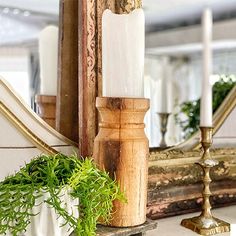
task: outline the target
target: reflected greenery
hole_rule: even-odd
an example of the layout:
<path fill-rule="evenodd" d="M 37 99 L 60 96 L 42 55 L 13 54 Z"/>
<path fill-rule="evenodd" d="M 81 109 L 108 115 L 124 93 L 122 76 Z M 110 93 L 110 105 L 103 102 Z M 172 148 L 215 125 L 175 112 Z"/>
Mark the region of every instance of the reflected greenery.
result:
<path fill-rule="evenodd" d="M 185 102 L 180 105 L 180 111 L 179 113 L 175 115 L 176 122 L 179 124 L 182 129 L 184 133 L 184 138 L 188 138 L 190 137 L 198 130 L 200 122 L 200 99 L 193 101 Z M 227 75 L 221 75 L 219 81 L 216 82 L 213 87 L 213 113 L 216 111 L 223 101 L 228 94 L 235 85 L 236 83 L 235 76 L 233 75 L 225 76 Z"/>

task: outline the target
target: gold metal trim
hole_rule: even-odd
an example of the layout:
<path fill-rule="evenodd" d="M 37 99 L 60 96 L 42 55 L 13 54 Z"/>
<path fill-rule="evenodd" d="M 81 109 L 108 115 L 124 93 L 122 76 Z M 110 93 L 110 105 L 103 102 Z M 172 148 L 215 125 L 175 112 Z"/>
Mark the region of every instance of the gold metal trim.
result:
<path fill-rule="evenodd" d="M 119 0 L 115 2 L 115 6 L 114 13 L 119 14 L 128 14 L 132 12 L 134 10 L 142 7 L 142 0 Z"/>
<path fill-rule="evenodd" d="M 149 165 L 150 167 L 154 166 L 158 166 L 163 167 L 184 165 L 193 164 L 200 159 L 201 150 L 193 150 L 185 151 L 179 150 L 163 151 L 159 150 L 161 151 L 152 151 L 150 154 L 149 161 Z M 211 154 L 213 158 L 219 160 L 221 159 L 236 158 L 236 148 L 219 148 L 215 149 L 211 149 Z"/>
<path fill-rule="evenodd" d="M 0 101 L 0 112 L 16 127 L 27 139 L 31 140 L 31 141 L 36 147 L 42 151 L 47 153 L 48 154 L 54 154 L 58 153 L 58 151 L 52 148 L 43 141 L 38 137 L 21 122 L 6 106 Z"/>
<path fill-rule="evenodd" d="M 100 0 L 102 1 L 98 1 L 98 19 L 100 18 L 103 13 L 104 10 L 107 9 L 111 10 L 113 13 L 118 14 L 128 14 L 132 12 L 133 10 L 137 9 L 142 8 L 142 0 Z"/>
<path fill-rule="evenodd" d="M 217 132 L 227 118 L 236 106 L 236 85 L 231 91 L 224 101 L 223 102 L 219 108 L 216 112 L 214 116 L 213 125 L 214 129 L 213 131 L 213 135 Z"/>
<path fill-rule="evenodd" d="M 38 123 L 40 124 L 40 126 L 47 130 L 50 133 L 55 136 L 62 141 L 69 145 L 77 147 L 79 145 L 66 137 L 59 133 L 45 122 L 33 111 L 32 111 L 21 97 L 17 94 L 9 83 L 4 79 L 0 76 L 0 85 L 4 87 L 13 97 L 19 106 L 30 116 Z"/>

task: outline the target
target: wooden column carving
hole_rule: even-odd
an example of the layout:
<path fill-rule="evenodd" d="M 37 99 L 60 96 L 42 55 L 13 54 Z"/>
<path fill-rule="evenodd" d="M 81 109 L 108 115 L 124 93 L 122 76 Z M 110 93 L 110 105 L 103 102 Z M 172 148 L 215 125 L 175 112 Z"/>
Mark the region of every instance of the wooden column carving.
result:
<path fill-rule="evenodd" d="M 97 36 L 96 15 L 96 0 L 79 0 L 79 25 L 78 23 L 79 30 L 79 94 L 79 151 L 82 156 L 88 156 L 92 155 L 93 143 L 97 130 L 97 115 L 95 107 L 95 99 L 97 95 L 97 85 L 98 87 L 97 78 L 97 41 L 96 34 Z"/>

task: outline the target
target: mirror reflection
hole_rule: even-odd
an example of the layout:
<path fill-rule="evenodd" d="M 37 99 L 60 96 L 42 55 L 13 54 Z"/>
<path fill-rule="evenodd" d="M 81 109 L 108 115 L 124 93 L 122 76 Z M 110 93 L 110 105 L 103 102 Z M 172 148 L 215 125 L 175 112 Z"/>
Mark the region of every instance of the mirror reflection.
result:
<path fill-rule="evenodd" d="M 59 2 L 59 0 L 51 0 L 47 1 L 33 0 L 30 1 L 26 0 L 10 0 L 8 1 L 0 0 L 0 19 L 1 23 L 0 28 L 0 75 L 6 79 L 14 89 L 24 100 L 28 104 L 35 110 L 34 100 L 35 94 L 42 92 L 46 92 L 42 83 L 48 82 L 52 83 L 52 78 L 57 78 L 57 59 L 58 37 Z M 50 90 L 50 93 L 55 92 Z"/>
<path fill-rule="evenodd" d="M 218 92 L 213 103 L 215 111 L 222 100 L 225 95 L 235 83 L 236 67 L 236 34 L 234 30 L 236 26 L 236 0 L 228 1 L 221 0 L 217 1 L 197 1 L 191 2 L 187 0 L 175 1 L 169 1 L 143 0 L 143 7 L 145 12 L 146 26 L 145 81 L 145 96 L 151 99 L 151 108 L 146 117 L 146 132 L 150 142 L 150 147 L 166 146 L 172 146 L 184 141 L 197 131 L 199 119 L 199 99 L 201 95 L 201 84 L 203 71 L 202 50 L 203 52 L 201 18 L 203 10 L 208 7 L 212 10 L 214 19 L 212 49 L 213 47 L 213 67 L 212 84 L 216 83 L 214 89 Z M 4 77 L 29 105 L 35 110 L 34 98 L 36 94 L 56 95 L 57 63 L 58 36 L 59 0 L 49 0 L 45 1 L 37 0 L 10 0 L 6 1 L 0 0 L 0 75 Z M 165 135 L 165 140 L 161 137 Z"/>
<path fill-rule="evenodd" d="M 201 19 L 203 10 L 207 7 L 212 11 L 214 20 L 213 27 L 213 38 L 211 45 L 213 52 L 213 67 L 211 79 L 214 93 L 213 98 L 213 110 L 215 111 L 223 100 L 226 95 L 235 84 L 236 66 L 235 62 L 236 54 L 236 35 L 232 30 L 236 25 L 235 13 L 236 7 L 236 1 L 224 2 L 226 1 L 196 1 L 192 2 L 186 1 L 163 1 L 159 2 L 148 0 L 143 2 L 146 16 L 146 43 L 145 66 L 145 95 L 151 99 L 151 108 L 146 118 L 147 127 L 146 131 L 149 138 L 151 147 L 165 147 L 165 143 L 163 143 L 163 133 L 165 133 L 165 138 L 166 146 L 172 146 L 184 141 L 197 131 L 199 124 L 199 119 L 201 88 L 201 84 L 203 76 L 203 64 L 202 53 L 204 49 L 202 42 L 202 30 Z"/>

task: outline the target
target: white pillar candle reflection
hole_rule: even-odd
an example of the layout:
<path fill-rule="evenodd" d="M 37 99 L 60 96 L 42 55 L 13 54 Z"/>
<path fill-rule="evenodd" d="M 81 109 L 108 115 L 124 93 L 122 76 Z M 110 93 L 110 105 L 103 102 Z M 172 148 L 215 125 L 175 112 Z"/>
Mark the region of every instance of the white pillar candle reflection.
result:
<path fill-rule="evenodd" d="M 102 19 L 102 45 L 103 89 L 103 96 L 112 97 L 144 97 L 144 80 L 143 76 L 144 64 L 144 14 L 142 9 L 137 9 L 129 14 L 115 14 L 108 10 L 104 11 Z"/>
<path fill-rule="evenodd" d="M 200 116 L 200 126 L 205 127 L 211 127 L 212 125 L 212 87 L 210 79 L 212 72 L 212 51 L 211 47 L 212 35 L 212 13 L 210 9 L 205 9 L 203 13 L 202 19 L 203 37 L 203 70 L 202 91 L 201 101 Z"/>
<path fill-rule="evenodd" d="M 40 85 L 40 94 L 45 95 L 57 95 L 57 83 L 58 55 L 58 27 L 50 25 L 46 27 L 40 32 L 39 37 L 39 47 L 40 69 L 40 76 L 41 80 Z"/>

